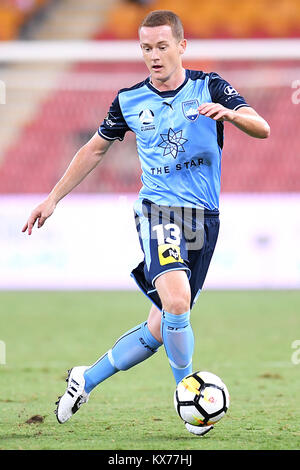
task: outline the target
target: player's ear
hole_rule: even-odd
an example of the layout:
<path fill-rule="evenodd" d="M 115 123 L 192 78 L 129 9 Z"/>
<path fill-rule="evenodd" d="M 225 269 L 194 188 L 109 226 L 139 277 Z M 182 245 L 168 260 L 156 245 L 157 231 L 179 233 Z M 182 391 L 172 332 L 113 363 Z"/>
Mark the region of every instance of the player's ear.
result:
<path fill-rule="evenodd" d="M 179 43 L 179 50 L 180 54 L 184 54 L 184 53 L 186 49 L 187 43 L 186 39 L 182 39 Z"/>

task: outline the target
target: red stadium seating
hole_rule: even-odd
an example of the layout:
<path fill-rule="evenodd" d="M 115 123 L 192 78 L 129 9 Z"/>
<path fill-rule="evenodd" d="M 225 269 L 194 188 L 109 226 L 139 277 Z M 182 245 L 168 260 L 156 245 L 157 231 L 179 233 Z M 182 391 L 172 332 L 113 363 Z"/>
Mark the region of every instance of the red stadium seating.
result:
<path fill-rule="evenodd" d="M 20 31 L 22 27 L 27 21 L 31 19 L 34 14 L 43 6 L 52 0 L 31 0 L 26 2 L 21 2 L 17 0 L 1 0 L 0 5 L 0 41 L 4 40 L 6 41 L 16 39 L 18 38 Z"/>
<path fill-rule="evenodd" d="M 167 9 L 173 11 L 179 15 L 183 22 L 185 29 L 186 38 L 265 38 L 300 37 L 300 15 L 299 0 L 285 0 L 281 1 L 267 0 L 222 0 L 218 2 L 209 2 L 202 0 L 154 0 L 148 4 L 123 0 L 115 5 L 111 11 L 106 24 L 95 37 L 99 39 L 135 39 L 137 35 L 137 29 L 144 16 L 151 10 Z"/>
<path fill-rule="evenodd" d="M 93 134 L 104 117 L 115 92 L 81 90 L 60 90 L 52 93 L 43 103 L 32 121 L 26 125 L 2 158 L 0 165 L 0 193 L 44 193 L 49 191 L 61 176 L 72 157 L 81 145 Z M 267 119 L 271 126 L 271 138 L 263 140 L 250 138 L 230 124 L 225 123 L 225 144 L 223 154 L 223 167 L 222 192 L 287 192 L 300 191 L 300 169 L 297 144 L 297 137 L 294 130 L 299 114 L 299 106 L 292 103 L 290 87 L 265 89 L 250 89 L 242 90 L 250 104 Z M 88 192 L 137 192 L 140 186 L 140 170 L 136 154 L 134 135 L 128 132 L 124 142 L 114 144 L 102 165 L 88 176 L 86 180 L 78 187 L 77 191 Z M 111 66 L 90 64 L 77 66 L 75 71 L 108 71 Z M 119 70 L 126 70 L 127 64 L 119 64 Z"/>

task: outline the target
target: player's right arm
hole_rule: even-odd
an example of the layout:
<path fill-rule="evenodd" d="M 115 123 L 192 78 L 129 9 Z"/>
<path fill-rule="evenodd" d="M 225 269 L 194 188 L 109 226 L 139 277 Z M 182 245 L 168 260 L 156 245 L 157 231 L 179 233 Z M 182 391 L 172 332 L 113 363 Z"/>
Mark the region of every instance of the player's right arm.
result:
<path fill-rule="evenodd" d="M 22 232 L 26 232 L 28 229 L 28 235 L 31 235 L 34 226 L 37 220 L 38 222 L 38 228 L 42 227 L 47 219 L 53 213 L 58 202 L 69 193 L 102 161 L 105 154 L 113 141 L 109 141 L 100 136 L 97 131 L 92 138 L 82 147 L 81 147 L 72 160 L 66 171 L 62 177 L 54 187 L 46 199 L 33 210 L 22 230 Z"/>

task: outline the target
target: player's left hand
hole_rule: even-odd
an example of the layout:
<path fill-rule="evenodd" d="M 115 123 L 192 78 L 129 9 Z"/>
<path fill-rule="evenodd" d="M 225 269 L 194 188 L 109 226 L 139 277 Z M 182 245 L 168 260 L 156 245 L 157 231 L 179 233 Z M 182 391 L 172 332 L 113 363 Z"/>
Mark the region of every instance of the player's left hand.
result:
<path fill-rule="evenodd" d="M 233 121 L 234 117 L 234 111 L 227 108 L 218 103 L 204 103 L 199 106 L 198 110 L 200 114 L 204 116 L 209 117 L 217 121 Z"/>

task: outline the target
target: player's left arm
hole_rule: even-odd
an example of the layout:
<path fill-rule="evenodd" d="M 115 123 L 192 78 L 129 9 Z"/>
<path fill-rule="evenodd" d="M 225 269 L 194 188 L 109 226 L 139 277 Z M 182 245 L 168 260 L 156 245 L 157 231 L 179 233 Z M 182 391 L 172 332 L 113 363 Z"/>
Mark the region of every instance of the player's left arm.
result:
<path fill-rule="evenodd" d="M 219 103 L 202 103 L 198 109 L 200 114 L 215 120 L 216 121 L 227 121 L 232 123 L 238 128 L 249 135 L 256 138 L 261 138 L 261 139 L 269 137 L 270 133 L 270 127 L 266 120 L 259 115 L 253 108 L 246 106 L 239 107 L 236 111 L 225 107 Z"/>

